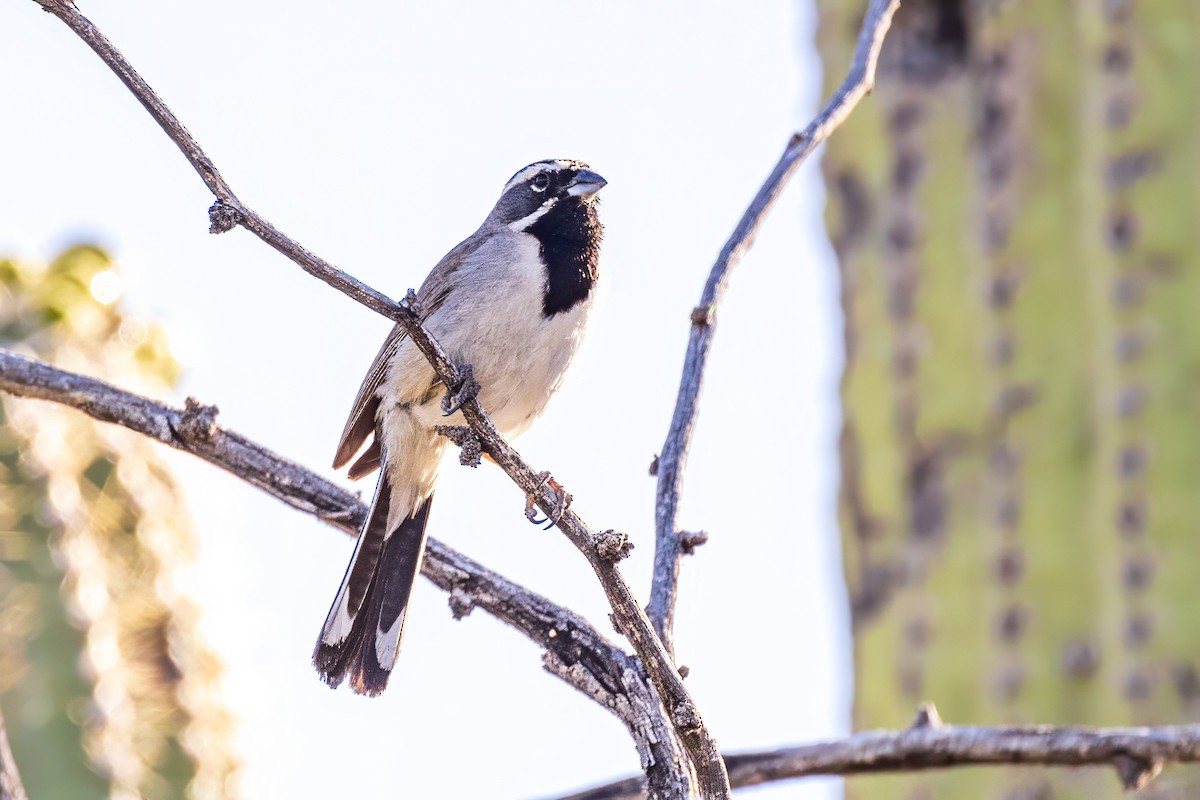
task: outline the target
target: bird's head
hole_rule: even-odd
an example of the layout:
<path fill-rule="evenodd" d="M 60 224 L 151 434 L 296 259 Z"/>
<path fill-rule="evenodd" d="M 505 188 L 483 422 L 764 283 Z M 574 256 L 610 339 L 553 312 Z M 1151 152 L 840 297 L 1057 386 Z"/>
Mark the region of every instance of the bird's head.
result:
<path fill-rule="evenodd" d="M 594 203 L 596 195 L 608 182 L 582 162 L 563 159 L 538 161 L 518 171 L 506 184 L 492 213 L 493 219 L 517 231 L 524 231 L 560 204 L 567 205 L 589 205 Z"/>

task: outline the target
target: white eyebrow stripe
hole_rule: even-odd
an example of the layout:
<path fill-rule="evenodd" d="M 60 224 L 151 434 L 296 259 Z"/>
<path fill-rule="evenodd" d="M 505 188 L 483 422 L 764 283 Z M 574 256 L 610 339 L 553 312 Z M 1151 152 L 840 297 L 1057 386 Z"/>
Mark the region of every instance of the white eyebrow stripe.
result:
<path fill-rule="evenodd" d="M 528 180 L 538 173 L 543 171 L 548 168 L 553 168 L 559 170 L 566 169 L 572 166 L 572 161 L 564 159 L 557 159 L 538 162 L 530 165 L 519 172 L 507 183 L 501 193 L 501 197 L 516 186 Z"/>
<path fill-rule="evenodd" d="M 542 164 L 535 164 L 525 168 L 516 174 L 505 186 L 500 194 L 505 194 L 514 187 L 528 180 L 542 170 Z"/>

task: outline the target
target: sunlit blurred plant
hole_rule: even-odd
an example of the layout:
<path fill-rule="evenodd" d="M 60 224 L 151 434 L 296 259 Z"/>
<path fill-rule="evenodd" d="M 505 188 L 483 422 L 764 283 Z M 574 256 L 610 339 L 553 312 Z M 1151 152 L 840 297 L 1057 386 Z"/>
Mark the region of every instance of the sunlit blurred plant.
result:
<path fill-rule="evenodd" d="M 214 798 L 236 795 L 237 764 L 230 745 L 231 721 L 218 696 L 219 663 L 197 635 L 197 612 L 178 587 L 179 574 L 193 556 L 179 489 L 162 461 L 163 452 L 141 436 L 96 423 L 70 409 L 0 396 L 0 694 L 13 748 L 31 797 Z M 0 260 L 0 345 L 152 395 L 164 395 L 180 374 L 161 328 L 123 311 L 121 275 L 106 253 L 95 247 L 75 245 L 44 267 Z"/>

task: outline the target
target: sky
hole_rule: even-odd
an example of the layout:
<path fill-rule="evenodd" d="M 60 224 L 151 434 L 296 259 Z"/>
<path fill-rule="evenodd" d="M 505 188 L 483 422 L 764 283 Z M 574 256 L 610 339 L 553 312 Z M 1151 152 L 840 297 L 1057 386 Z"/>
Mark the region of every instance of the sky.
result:
<path fill-rule="evenodd" d="M 212 0 L 201 6 L 145 0 L 80 0 L 79 6 L 122 51 L 195 135 L 243 200 L 314 252 L 395 299 L 416 285 L 445 252 L 479 226 L 509 175 L 536 159 L 583 159 L 605 177 L 600 293 L 585 345 L 546 415 L 515 444 L 535 469 L 550 469 L 594 528 L 627 531 L 636 547 L 622 571 L 644 598 L 653 556 L 654 484 L 647 467 L 663 442 L 673 406 L 693 307 L 716 254 L 787 140 L 815 112 L 821 82 L 811 2 L 570 2 L 342 3 Z M 637 754 L 616 718 L 542 670 L 537 647 L 480 611 L 456 623 L 441 592 L 423 580 L 416 588 L 399 663 L 387 693 L 373 700 L 326 688 L 310 667 L 311 648 L 352 550 L 352 540 L 193 458 L 164 451 L 183 482 L 199 555 L 184 582 L 203 612 L 201 632 L 225 661 L 224 693 L 237 718 L 243 797 L 313 797 L 389 791 L 412 798 L 543 798 L 637 771 Z M 818 162 L 804 164 L 733 278 L 719 318 L 682 500 L 681 527 L 708 531 L 712 539 L 683 565 L 676 630 L 678 660 L 691 668 L 687 683 L 713 735 L 726 751 L 762 748 L 839 736 L 848 730 L 851 674 L 848 623 L 836 529 L 836 448 L 841 336 L 835 265 L 823 231 Z M 350 487 L 328 465 L 355 392 L 391 323 L 308 276 L 244 230 L 208 235 L 209 192 L 153 121 L 83 43 L 31 1 L 0 4 L 0 106 L 8 111 L 0 157 L 0 254 L 44 260 L 71 242 L 95 241 L 116 255 L 129 309 L 165 325 L 185 372 L 174 403 L 189 395 L 220 407 L 220 423 Z M 429 533 L 526 586 L 580 612 L 606 631 L 607 606 L 595 577 L 562 536 L 527 524 L 519 490 L 494 466 L 465 470 L 452 458 L 442 471 Z M 815 799 L 839 796 L 838 782 L 821 778 L 744 791 L 742 797 Z"/>

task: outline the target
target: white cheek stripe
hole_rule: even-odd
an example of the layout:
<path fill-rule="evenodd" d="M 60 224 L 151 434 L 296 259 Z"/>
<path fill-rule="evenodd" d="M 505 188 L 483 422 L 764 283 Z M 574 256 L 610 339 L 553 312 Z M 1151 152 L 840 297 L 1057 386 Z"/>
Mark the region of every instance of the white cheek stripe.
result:
<path fill-rule="evenodd" d="M 533 213 L 513 222 L 509 223 L 508 227 L 512 230 L 518 232 L 523 232 L 530 226 L 547 213 L 557 202 L 557 198 L 552 197 L 548 199 Z"/>

